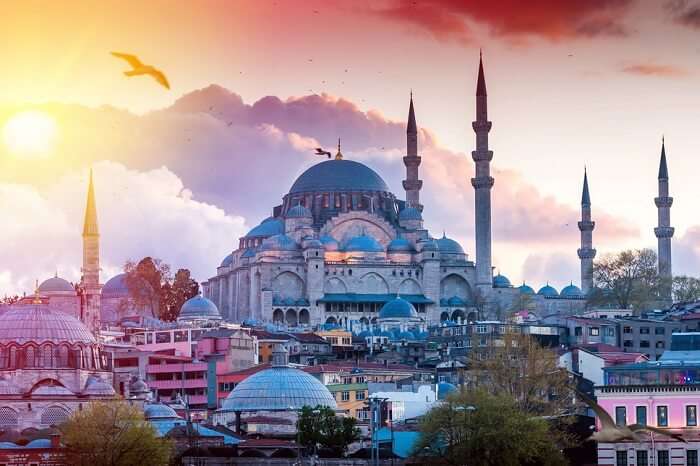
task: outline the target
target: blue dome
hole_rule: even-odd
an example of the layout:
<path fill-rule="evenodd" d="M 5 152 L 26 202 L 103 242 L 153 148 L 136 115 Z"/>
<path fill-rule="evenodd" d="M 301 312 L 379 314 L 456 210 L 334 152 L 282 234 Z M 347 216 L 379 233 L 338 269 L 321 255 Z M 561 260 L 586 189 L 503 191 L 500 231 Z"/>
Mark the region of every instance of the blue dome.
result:
<path fill-rule="evenodd" d="M 449 301 L 445 298 L 441 298 L 440 301 L 440 306 L 445 307 L 449 305 L 448 302 Z"/>
<path fill-rule="evenodd" d="M 152 403 L 144 405 L 144 416 L 146 420 L 167 420 L 181 419 L 181 417 L 176 413 L 174 409 L 169 406 L 165 404 L 159 403 Z"/>
<path fill-rule="evenodd" d="M 446 382 L 441 382 L 437 384 L 437 396 L 438 400 L 444 400 L 449 394 L 457 391 L 458 390 L 456 386 L 450 383 Z"/>
<path fill-rule="evenodd" d="M 438 245 L 439 250 L 441 253 L 454 254 L 464 254 L 463 248 L 456 241 L 446 237 L 444 234 L 443 237 L 436 240 Z"/>
<path fill-rule="evenodd" d="M 116 275 L 107 281 L 104 285 L 101 291 L 102 296 L 109 297 L 109 295 L 127 296 L 129 292 L 126 282 L 126 274 L 123 273 Z"/>
<path fill-rule="evenodd" d="M 299 245 L 291 238 L 283 234 L 278 234 L 271 237 L 265 239 L 260 247 L 261 250 L 284 251 L 294 251 L 299 249 Z"/>
<path fill-rule="evenodd" d="M 383 305 L 379 312 L 379 319 L 413 318 L 417 318 L 418 316 L 417 312 L 412 304 L 400 297 L 397 297 Z"/>
<path fill-rule="evenodd" d="M 540 289 L 537 294 L 540 295 L 548 297 L 555 297 L 559 295 L 556 289 L 548 284 L 547 284 Z"/>
<path fill-rule="evenodd" d="M 534 289 L 528 285 L 527 286 L 524 282 L 522 285 L 518 287 L 518 291 L 519 290 L 521 294 L 532 295 L 536 294 L 535 293 Z"/>
<path fill-rule="evenodd" d="M 422 220 L 422 216 L 421 212 L 417 209 L 413 207 L 405 207 L 399 214 L 399 220 Z"/>
<path fill-rule="evenodd" d="M 459 306 L 463 306 L 467 303 L 461 298 L 456 296 L 453 296 L 447 300 L 447 305 L 456 307 Z"/>
<path fill-rule="evenodd" d="M 313 216 L 310 210 L 300 204 L 298 204 L 287 211 L 286 218 L 308 218 Z"/>
<path fill-rule="evenodd" d="M 300 370 L 284 366 L 278 366 L 263 370 L 250 376 L 237 385 L 224 401 L 222 407 L 223 411 L 279 411 L 298 410 L 305 406 L 326 406 L 333 409 L 337 408 L 336 401 L 328 389 L 317 379 L 311 375 Z"/>
<path fill-rule="evenodd" d="M 388 252 L 412 252 L 414 251 L 413 247 L 410 242 L 406 239 L 402 238 L 396 238 L 389 243 L 387 249 Z"/>
<path fill-rule="evenodd" d="M 350 160 L 327 160 L 311 167 L 299 176 L 290 189 L 290 194 L 309 192 L 350 191 L 372 191 L 389 192 L 389 188 L 381 177 L 366 165 Z"/>
<path fill-rule="evenodd" d="M 255 256 L 255 250 L 252 248 L 248 248 L 242 253 L 241 257 L 244 258 L 251 258 Z"/>
<path fill-rule="evenodd" d="M 398 339 L 409 341 L 415 341 L 416 339 L 415 335 L 410 331 L 404 331 L 397 334 Z"/>
<path fill-rule="evenodd" d="M 511 283 L 508 278 L 503 275 L 499 274 L 493 278 L 493 287 L 496 288 L 509 288 L 511 287 Z"/>
<path fill-rule="evenodd" d="M 384 250 L 380 243 L 374 238 L 363 233 L 362 235 L 351 238 L 346 244 L 344 250 L 348 252 L 383 252 Z"/>
<path fill-rule="evenodd" d="M 233 254 L 231 253 L 225 257 L 221 263 L 220 267 L 227 267 L 233 264 Z"/>
<path fill-rule="evenodd" d="M 440 251 L 439 246 L 436 240 L 432 239 L 424 239 L 419 241 L 419 245 L 421 246 L 420 250 L 423 251 Z"/>
<path fill-rule="evenodd" d="M 45 280 L 38 288 L 39 293 L 65 292 L 69 292 L 76 293 L 75 288 L 66 280 L 62 278 L 56 276 Z"/>
<path fill-rule="evenodd" d="M 339 243 L 332 237 L 328 235 L 324 235 L 319 238 L 320 241 L 326 251 L 337 251 L 339 248 Z"/>
<path fill-rule="evenodd" d="M 284 233 L 284 223 L 282 220 L 273 218 L 274 217 L 268 217 L 267 219 L 263 220 L 260 224 L 249 231 L 246 237 L 256 237 L 271 236 Z"/>
<path fill-rule="evenodd" d="M 580 298 L 584 296 L 584 295 L 581 289 L 575 285 L 571 284 L 570 285 L 563 288 L 560 295 L 561 297 L 572 298 Z"/>
<path fill-rule="evenodd" d="M 185 320 L 194 320 L 207 319 L 220 320 L 221 316 L 215 304 L 210 300 L 200 295 L 198 295 L 186 301 L 182 306 L 178 317 L 178 321 Z"/>

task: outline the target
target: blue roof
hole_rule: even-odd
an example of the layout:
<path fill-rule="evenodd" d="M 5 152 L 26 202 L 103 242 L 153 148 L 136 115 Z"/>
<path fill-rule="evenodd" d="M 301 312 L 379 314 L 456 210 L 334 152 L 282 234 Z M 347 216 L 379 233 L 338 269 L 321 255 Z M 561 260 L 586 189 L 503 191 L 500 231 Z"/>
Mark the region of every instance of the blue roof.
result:
<path fill-rule="evenodd" d="M 386 303 L 396 298 L 396 295 L 392 294 L 369 294 L 347 293 L 327 293 L 317 302 L 332 303 L 336 302 L 355 303 Z M 413 304 L 431 304 L 434 302 L 422 294 L 402 294 L 401 298 Z"/>
<path fill-rule="evenodd" d="M 208 428 L 200 424 L 193 422 L 191 425 L 194 430 L 201 436 L 206 437 L 223 437 L 225 445 L 236 445 L 242 442 L 240 439 L 234 436 Z M 164 437 L 174 428 L 180 426 L 186 426 L 187 422 L 183 419 L 174 419 L 170 420 L 157 420 L 149 421 L 156 431 L 156 434 L 160 437 Z"/>
<path fill-rule="evenodd" d="M 527 286 L 524 282 L 522 285 L 518 287 L 519 290 L 521 294 L 532 295 L 536 294 L 535 293 L 534 289 L 528 285 Z"/>
<path fill-rule="evenodd" d="M 299 249 L 299 245 L 297 244 L 295 240 L 284 234 L 278 234 L 271 237 L 265 239 L 260 247 L 261 250 L 286 251 L 294 251 Z"/>
<path fill-rule="evenodd" d="M 419 245 L 421 246 L 421 251 L 437 251 L 439 250 L 439 246 L 437 241 L 431 238 L 427 239 L 426 239 L 419 241 Z"/>
<path fill-rule="evenodd" d="M 463 248 L 455 240 L 448 238 L 443 234 L 443 237 L 436 240 L 440 253 L 457 254 L 464 254 Z"/>
<path fill-rule="evenodd" d="M 120 274 L 116 275 L 107 281 L 102 288 L 102 294 L 118 294 L 127 295 L 129 292 L 128 288 L 126 284 L 126 276 L 125 272 Z"/>
<path fill-rule="evenodd" d="M 339 245 L 338 241 L 334 239 L 334 238 L 328 235 L 324 235 L 319 238 L 319 240 L 327 251 L 336 251 L 339 249 Z"/>
<path fill-rule="evenodd" d="M 228 255 L 222 260 L 220 267 L 226 267 L 230 266 L 233 262 L 233 255 L 232 253 Z"/>
<path fill-rule="evenodd" d="M 420 434 L 418 431 L 414 431 L 394 430 L 393 433 L 389 427 L 383 427 L 376 431 L 375 438 L 381 442 L 391 442 L 393 436 L 393 452 L 398 456 L 402 458 L 408 458 L 412 453 L 415 445 L 419 438 Z"/>
<path fill-rule="evenodd" d="M 165 404 L 161 403 L 149 403 L 144 406 L 144 416 L 146 420 L 165 419 L 181 419 L 181 417 L 177 414 L 173 408 Z"/>
<path fill-rule="evenodd" d="M 413 252 L 413 247 L 411 243 L 407 239 L 401 238 L 396 238 L 389 243 L 387 247 L 387 252 Z"/>
<path fill-rule="evenodd" d="M 499 274 L 493 278 L 493 287 L 496 288 L 509 288 L 511 287 L 511 283 L 508 278 L 503 275 Z"/>
<path fill-rule="evenodd" d="M 441 382 L 437 384 L 437 396 L 438 400 L 444 400 L 448 394 L 455 392 L 458 390 L 456 386 L 448 382 Z"/>
<path fill-rule="evenodd" d="M 408 301 L 401 297 L 397 297 L 383 305 L 379 312 L 379 319 L 404 318 L 417 318 L 418 316 L 414 306 Z"/>
<path fill-rule="evenodd" d="M 268 217 L 267 219 L 263 220 L 260 224 L 249 231 L 246 237 L 251 237 L 272 236 L 278 234 L 284 233 L 284 223 L 282 220 L 273 218 L 274 217 Z"/>
<path fill-rule="evenodd" d="M 327 160 L 311 167 L 299 176 L 290 189 L 290 194 L 306 192 L 349 191 L 372 191 L 389 192 L 389 188 L 381 177 L 374 171 L 365 165 L 351 160 Z"/>
<path fill-rule="evenodd" d="M 537 294 L 540 295 L 547 297 L 555 297 L 559 295 L 556 289 L 548 284 L 547 284 L 540 289 Z"/>
<path fill-rule="evenodd" d="M 243 253 L 241 256 L 243 258 L 250 258 L 255 256 L 255 250 L 252 248 L 247 248 Z"/>
<path fill-rule="evenodd" d="M 462 306 L 466 305 L 466 302 L 461 298 L 457 296 L 453 296 L 447 300 L 447 305 L 450 306 L 456 307 L 457 306 Z"/>
<path fill-rule="evenodd" d="M 312 217 L 312 214 L 310 210 L 304 206 L 298 204 L 287 211 L 286 218 L 305 218 Z"/>
<path fill-rule="evenodd" d="M 41 438 L 33 440 L 26 444 L 24 448 L 51 448 L 51 439 Z"/>
<path fill-rule="evenodd" d="M 191 298 L 184 303 L 181 308 L 178 320 L 207 319 L 213 319 L 220 320 L 221 316 L 215 304 L 210 300 L 200 295 L 194 296 L 196 297 Z"/>
<path fill-rule="evenodd" d="M 571 284 L 562 289 L 562 290 L 560 294 L 561 297 L 574 298 L 580 298 L 584 296 L 584 295 L 580 288 L 575 285 Z"/>
<path fill-rule="evenodd" d="M 422 220 L 422 216 L 421 212 L 417 209 L 413 207 L 405 207 L 399 214 L 399 220 Z"/>
<path fill-rule="evenodd" d="M 378 241 L 374 238 L 363 233 L 362 235 L 351 238 L 346 244 L 343 251 L 352 252 L 382 252 L 385 250 Z"/>

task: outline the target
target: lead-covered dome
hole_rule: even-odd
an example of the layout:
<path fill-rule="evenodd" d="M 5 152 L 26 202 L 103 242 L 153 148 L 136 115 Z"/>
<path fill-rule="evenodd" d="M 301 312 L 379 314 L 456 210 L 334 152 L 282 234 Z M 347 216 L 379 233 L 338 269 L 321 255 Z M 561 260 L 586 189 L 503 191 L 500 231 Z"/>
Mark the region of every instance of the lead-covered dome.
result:
<path fill-rule="evenodd" d="M 584 296 L 582 290 L 578 286 L 571 284 L 563 288 L 560 294 L 561 297 L 572 298 L 580 298 Z"/>
<path fill-rule="evenodd" d="M 299 249 L 299 246 L 294 239 L 284 234 L 278 234 L 271 237 L 265 239 L 260 247 L 261 250 L 278 251 L 295 251 Z"/>
<path fill-rule="evenodd" d="M 222 260 L 220 267 L 228 267 L 232 265 L 233 261 L 233 253 L 232 253 L 228 255 Z"/>
<path fill-rule="evenodd" d="M 348 252 L 383 252 L 384 250 L 380 243 L 373 237 L 365 234 L 351 238 L 346 244 L 344 250 Z"/>
<path fill-rule="evenodd" d="M 290 194 L 327 191 L 375 191 L 388 192 L 389 188 L 384 181 L 375 171 L 361 163 L 350 160 L 327 160 L 311 167 L 299 176 L 290 189 Z"/>
<path fill-rule="evenodd" d="M 106 282 L 103 287 L 101 293 L 103 297 L 118 296 L 125 296 L 129 294 L 129 291 L 126 282 L 126 275 L 124 272 L 113 277 Z"/>
<path fill-rule="evenodd" d="M 328 235 L 324 235 L 319 238 L 320 241 L 326 251 L 338 251 L 339 249 L 339 244 L 337 240 L 336 240 L 332 237 Z"/>
<path fill-rule="evenodd" d="M 528 285 L 524 283 L 522 285 L 518 287 L 518 289 L 521 294 L 530 295 L 534 295 L 535 293 L 534 289 Z"/>
<path fill-rule="evenodd" d="M 414 306 L 409 302 L 400 297 L 397 297 L 383 305 L 379 312 L 379 319 L 414 319 L 419 317 Z"/>
<path fill-rule="evenodd" d="M 94 336 L 86 326 L 75 317 L 56 310 L 53 310 L 47 306 L 34 305 L 30 306 L 17 306 L 11 308 L 0 315 L 0 344 L 18 343 L 19 345 L 29 342 L 40 344 L 44 342 L 49 342 L 57 344 L 64 343 L 72 343 L 96 344 L 97 342 Z"/>
<path fill-rule="evenodd" d="M 57 276 L 48 279 L 41 283 L 38 288 L 39 293 L 43 294 L 52 293 L 75 293 L 75 288 L 66 280 Z"/>
<path fill-rule="evenodd" d="M 556 289 L 548 284 L 540 288 L 540 289 L 537 294 L 540 295 L 547 297 L 554 297 L 559 296 L 559 295 Z"/>
<path fill-rule="evenodd" d="M 456 241 L 447 237 L 443 233 L 443 237 L 436 240 L 440 252 L 448 254 L 464 254 L 464 251 L 460 244 Z"/>
<path fill-rule="evenodd" d="M 509 279 L 505 276 L 500 274 L 500 273 L 493 277 L 493 287 L 496 288 L 509 288 L 511 287 L 511 283 Z"/>
<path fill-rule="evenodd" d="M 268 217 L 260 223 L 260 224 L 249 231 L 246 236 L 247 238 L 258 237 L 262 237 L 271 236 L 284 233 L 285 229 L 283 221 L 272 217 Z"/>
<path fill-rule="evenodd" d="M 415 251 L 411 243 L 407 239 L 403 238 L 396 238 L 389 243 L 387 247 L 387 252 L 395 252 L 410 253 Z"/>
<path fill-rule="evenodd" d="M 178 317 L 178 321 L 195 320 L 219 320 L 222 318 L 216 305 L 210 300 L 200 295 L 198 295 L 186 301 L 182 306 Z"/>

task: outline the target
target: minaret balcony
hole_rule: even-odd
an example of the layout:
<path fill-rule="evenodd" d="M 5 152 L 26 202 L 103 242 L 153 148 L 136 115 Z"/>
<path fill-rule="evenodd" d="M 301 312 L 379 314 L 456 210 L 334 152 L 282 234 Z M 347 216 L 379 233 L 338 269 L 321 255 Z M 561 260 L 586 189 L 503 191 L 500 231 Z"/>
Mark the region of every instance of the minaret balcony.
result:
<path fill-rule="evenodd" d="M 591 248 L 578 248 L 577 252 L 579 259 L 594 259 L 598 250 Z"/>
<path fill-rule="evenodd" d="M 404 190 L 420 190 L 422 187 L 423 181 L 421 180 L 404 180 L 402 183 Z"/>
<path fill-rule="evenodd" d="M 472 158 L 474 162 L 486 161 L 491 162 L 493 158 L 493 151 L 489 150 L 474 150 L 476 151 L 472 151 Z"/>
<path fill-rule="evenodd" d="M 471 181 L 472 186 L 476 189 L 491 188 L 494 184 L 494 178 L 492 177 L 479 177 L 477 178 L 472 178 Z"/>
<path fill-rule="evenodd" d="M 669 208 L 672 206 L 673 202 L 673 197 L 656 197 L 654 200 L 655 204 L 657 208 Z"/>
<path fill-rule="evenodd" d="M 658 238 L 672 238 L 674 234 L 675 228 L 671 227 L 655 227 L 654 230 L 655 236 Z"/>
<path fill-rule="evenodd" d="M 421 160 L 422 160 L 420 156 L 404 156 L 403 159 L 404 165 L 408 167 L 409 166 L 418 166 L 421 164 Z"/>
<path fill-rule="evenodd" d="M 475 132 L 486 131 L 490 131 L 492 126 L 492 122 L 491 121 L 483 120 L 472 121 L 472 127 Z"/>
<path fill-rule="evenodd" d="M 592 231 L 594 230 L 595 226 L 595 222 L 593 221 L 579 221 L 578 224 L 578 228 L 581 232 Z"/>

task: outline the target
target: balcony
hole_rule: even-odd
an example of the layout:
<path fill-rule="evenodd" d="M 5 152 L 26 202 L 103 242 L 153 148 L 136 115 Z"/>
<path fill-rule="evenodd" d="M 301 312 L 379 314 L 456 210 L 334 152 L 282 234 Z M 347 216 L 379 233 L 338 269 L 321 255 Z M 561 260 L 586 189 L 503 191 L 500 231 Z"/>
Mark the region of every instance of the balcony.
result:
<path fill-rule="evenodd" d="M 692 384 L 682 385 L 683 384 L 666 385 L 642 384 L 644 385 L 613 385 L 599 386 L 595 387 L 596 392 L 603 393 L 691 393 L 700 392 L 700 384 Z"/>
<path fill-rule="evenodd" d="M 150 388 L 165 389 L 170 389 L 191 388 L 207 388 L 207 379 L 187 379 L 185 380 L 152 380 L 146 381 Z"/>
<path fill-rule="evenodd" d="M 192 372 L 206 372 L 208 369 L 208 363 L 188 363 L 182 364 L 178 363 L 176 364 L 151 364 L 147 365 L 147 373 L 171 373 Z"/>

